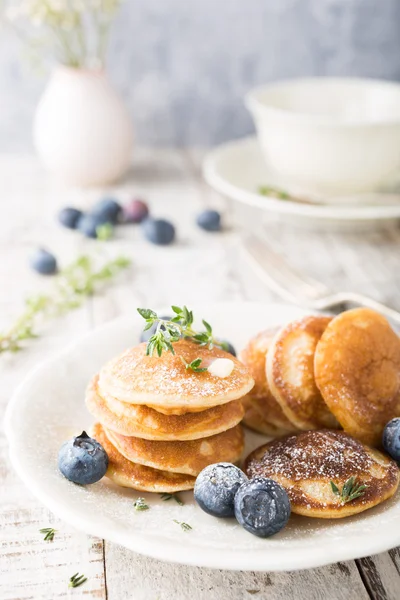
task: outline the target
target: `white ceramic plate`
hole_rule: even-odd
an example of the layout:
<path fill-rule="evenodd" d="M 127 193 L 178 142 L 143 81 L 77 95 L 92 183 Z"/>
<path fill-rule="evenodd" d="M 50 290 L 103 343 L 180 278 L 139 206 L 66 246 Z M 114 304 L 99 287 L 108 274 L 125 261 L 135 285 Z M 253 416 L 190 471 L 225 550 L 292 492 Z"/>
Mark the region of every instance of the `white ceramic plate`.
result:
<path fill-rule="evenodd" d="M 70 483 L 59 474 L 57 466 L 57 452 L 63 441 L 89 427 L 92 420 L 85 408 L 83 400 L 86 383 L 105 361 L 128 346 L 137 342 L 142 323 L 140 317 L 132 316 L 114 321 L 86 336 L 61 354 L 42 365 L 27 377 L 13 397 L 7 411 L 5 425 L 13 465 L 24 482 L 39 499 L 61 518 L 89 534 L 104 538 L 133 550 L 162 560 L 207 567 L 248 570 L 289 570 L 307 568 L 377 553 L 400 544 L 400 507 L 399 496 L 361 515 L 339 521 L 328 521 L 292 516 L 287 527 L 273 538 L 260 539 L 244 531 L 233 519 L 223 520 L 206 515 L 195 505 L 191 491 L 180 494 L 186 505 L 180 506 L 173 500 L 162 502 L 158 494 L 144 494 L 112 485 L 107 479 L 91 486 L 83 487 Z M 229 339 L 239 348 L 260 329 L 301 316 L 305 311 L 284 305 L 265 305 L 242 303 L 193 307 L 195 313 L 211 322 L 218 334 Z M 133 507 L 133 500 L 143 495 L 151 507 L 148 511 L 136 512 Z M 248 449 L 267 441 L 262 435 L 248 435 Z M 186 522 L 192 526 L 192 531 L 184 532 L 172 519 Z"/>
<path fill-rule="evenodd" d="M 313 228 L 332 229 L 357 229 L 376 228 L 385 224 L 389 221 L 400 218 L 400 203 L 364 205 L 326 204 L 318 203 L 308 204 L 264 196 L 258 193 L 259 187 L 265 185 L 281 189 L 286 189 L 286 185 L 270 171 L 264 159 L 256 137 L 250 137 L 225 144 L 211 151 L 206 157 L 203 164 L 203 174 L 208 184 L 221 194 L 240 202 L 278 215 L 283 219 L 297 225 L 309 226 Z M 299 196 L 307 197 L 307 192 L 300 192 Z"/>

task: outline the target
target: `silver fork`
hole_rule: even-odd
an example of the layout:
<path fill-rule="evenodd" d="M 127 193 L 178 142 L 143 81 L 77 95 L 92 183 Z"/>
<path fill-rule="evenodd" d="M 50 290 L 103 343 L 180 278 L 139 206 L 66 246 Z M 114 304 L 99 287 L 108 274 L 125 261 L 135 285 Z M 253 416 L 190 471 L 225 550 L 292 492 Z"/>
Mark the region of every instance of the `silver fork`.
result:
<path fill-rule="evenodd" d="M 343 310 L 348 306 L 364 306 L 375 310 L 400 325 L 400 313 L 393 309 L 379 302 L 358 293 L 348 292 L 335 293 L 323 284 L 306 275 L 301 274 L 286 262 L 281 256 L 277 254 L 263 241 L 255 235 L 244 237 L 242 244 L 248 258 L 259 275 L 271 289 L 287 301 L 316 310 L 326 310 L 330 309 Z"/>

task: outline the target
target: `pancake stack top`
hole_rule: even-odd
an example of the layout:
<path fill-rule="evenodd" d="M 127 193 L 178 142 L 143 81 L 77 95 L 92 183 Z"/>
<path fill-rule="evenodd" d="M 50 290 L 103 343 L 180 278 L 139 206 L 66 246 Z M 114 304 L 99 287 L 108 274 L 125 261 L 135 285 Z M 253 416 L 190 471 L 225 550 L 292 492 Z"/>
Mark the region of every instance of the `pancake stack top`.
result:
<path fill-rule="evenodd" d="M 170 493 L 193 488 L 197 474 L 207 465 L 221 461 L 236 462 L 243 451 L 243 433 L 240 425 L 244 412 L 240 399 L 250 391 L 254 383 L 245 366 L 225 351 L 215 347 L 200 346 L 189 340 L 181 340 L 173 344 L 174 354 L 165 350 L 161 356 L 146 356 L 146 344 L 141 344 L 124 352 L 106 364 L 90 383 L 86 396 L 87 407 L 97 421 L 93 429 L 93 435 L 104 447 L 110 459 L 107 476 L 118 484 L 143 491 L 162 492 Z M 233 367 L 231 373 L 225 377 L 214 374 L 214 369 L 198 372 L 187 368 L 195 359 L 201 359 L 201 369 L 206 369 L 220 358 L 231 360 Z"/>

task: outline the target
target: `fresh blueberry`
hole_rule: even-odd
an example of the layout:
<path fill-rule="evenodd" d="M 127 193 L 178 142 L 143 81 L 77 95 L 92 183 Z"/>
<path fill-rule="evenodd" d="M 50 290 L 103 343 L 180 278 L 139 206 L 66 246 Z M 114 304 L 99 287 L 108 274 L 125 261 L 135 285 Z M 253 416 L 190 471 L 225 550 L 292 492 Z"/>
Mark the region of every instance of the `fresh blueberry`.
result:
<path fill-rule="evenodd" d="M 157 323 L 155 323 L 152 327 L 147 330 L 142 332 L 140 336 L 140 341 L 143 342 L 148 342 L 150 338 L 155 332 L 157 327 Z M 173 317 L 169 316 L 161 316 L 160 319 L 165 320 L 169 320 Z M 160 329 L 165 330 L 165 326 L 161 325 Z"/>
<path fill-rule="evenodd" d="M 75 438 L 66 442 L 61 446 L 58 457 L 58 465 L 61 472 L 67 479 L 75 483 L 83 485 L 95 483 L 101 479 L 105 474 L 107 470 L 109 460 L 106 452 L 99 442 L 94 439 L 89 437 L 84 430 L 82 434 Z"/>
<path fill-rule="evenodd" d="M 87 237 L 97 239 L 97 228 L 102 225 L 104 225 L 109 222 L 105 216 L 103 215 L 83 214 L 79 219 L 77 224 L 77 228 L 81 233 Z"/>
<path fill-rule="evenodd" d="M 200 508 L 209 514 L 218 517 L 230 517 L 234 516 L 234 502 L 235 494 L 242 484 L 248 480 L 246 475 L 237 467 L 230 463 L 223 462 L 210 465 L 204 468 L 197 477 L 194 490 L 194 497 Z"/>
<path fill-rule="evenodd" d="M 223 349 L 227 352 L 231 354 L 236 357 L 237 356 L 236 351 L 234 347 L 229 341 L 225 340 L 222 341 L 223 345 Z"/>
<path fill-rule="evenodd" d="M 56 259 L 53 254 L 42 248 L 38 248 L 30 257 L 30 264 L 32 268 L 40 274 L 49 275 L 56 273 L 57 269 L 57 263 Z"/>
<path fill-rule="evenodd" d="M 213 232 L 221 230 L 221 217 L 220 213 L 214 210 L 203 210 L 197 217 L 196 222 L 199 227 L 207 231 Z"/>
<path fill-rule="evenodd" d="M 168 245 L 174 241 L 175 235 L 175 229 L 173 225 L 169 222 L 165 220 L 161 219 L 155 219 L 149 218 L 144 221 L 142 225 L 145 237 L 154 244 L 159 245 Z"/>
<path fill-rule="evenodd" d="M 124 221 L 128 223 L 140 223 L 148 217 L 149 213 L 149 209 L 146 203 L 138 199 L 133 199 L 123 207 Z"/>
<path fill-rule="evenodd" d="M 90 214 L 103 220 L 103 222 L 109 222 L 114 225 L 118 222 L 119 218 L 122 213 L 122 207 L 115 199 L 111 198 L 104 198 L 97 202 L 94 206 L 90 212 Z"/>
<path fill-rule="evenodd" d="M 58 219 L 61 224 L 65 227 L 71 229 L 76 229 L 78 221 L 82 215 L 82 211 L 72 207 L 67 207 L 63 209 L 58 213 Z"/>
<path fill-rule="evenodd" d="M 387 423 L 384 429 L 383 435 L 382 442 L 383 447 L 388 454 L 396 461 L 400 462 L 400 418 L 394 418 Z"/>
<path fill-rule="evenodd" d="M 273 535 L 279 531 L 287 524 L 291 510 L 289 498 L 285 490 L 282 486 L 271 479 L 261 477 L 257 477 L 244 483 L 237 492 L 234 501 L 234 508 L 237 521 L 249 532 L 260 537 L 268 537 Z"/>

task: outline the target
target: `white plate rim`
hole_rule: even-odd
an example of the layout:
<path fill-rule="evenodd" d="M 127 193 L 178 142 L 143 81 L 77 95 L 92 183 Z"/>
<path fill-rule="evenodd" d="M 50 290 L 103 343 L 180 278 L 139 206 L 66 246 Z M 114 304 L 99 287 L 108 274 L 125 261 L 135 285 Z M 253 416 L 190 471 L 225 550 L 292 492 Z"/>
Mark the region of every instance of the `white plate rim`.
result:
<path fill-rule="evenodd" d="M 204 179 L 214 190 L 236 201 L 282 215 L 293 215 L 323 220 L 345 220 L 362 221 L 392 219 L 400 218 L 400 205 L 383 205 L 348 207 L 341 205 L 336 206 L 319 204 L 308 205 L 287 200 L 283 201 L 276 198 L 263 196 L 257 193 L 246 190 L 229 182 L 221 173 L 219 169 L 219 162 L 227 157 L 230 153 L 243 151 L 247 146 L 258 146 L 258 141 L 256 135 L 243 138 L 225 143 L 211 150 L 203 159 L 202 170 Z"/>
<path fill-rule="evenodd" d="M 14 393 L 6 409 L 3 425 L 9 445 L 10 460 L 17 474 L 34 495 L 57 516 L 88 535 L 108 540 L 144 555 L 167 562 L 183 564 L 191 566 L 236 570 L 257 571 L 286 571 L 320 567 L 325 565 L 364 557 L 386 551 L 400 544 L 400 533 L 389 522 L 386 528 L 379 527 L 379 539 L 373 535 L 365 536 L 359 535 L 348 540 L 345 547 L 341 544 L 330 546 L 328 550 L 320 546 L 317 553 L 313 548 L 299 549 L 277 548 L 268 555 L 267 566 L 265 554 L 257 550 L 249 550 L 239 553 L 231 549 L 223 552 L 218 548 L 207 547 L 207 551 L 200 547 L 183 545 L 182 538 L 167 549 L 139 532 L 135 537 L 131 537 L 121 528 L 117 529 L 103 522 L 94 514 L 90 521 L 69 507 L 66 499 L 53 498 L 42 492 L 39 480 L 35 479 L 34 475 L 24 468 L 23 462 L 15 451 L 15 438 L 12 426 L 13 420 L 18 410 L 18 403 L 24 392 L 24 388 L 29 385 L 41 371 L 71 352 L 84 341 L 93 336 L 113 329 L 117 323 L 131 323 L 131 318 L 123 316 L 81 336 L 78 340 L 70 344 L 61 352 L 50 359 L 43 362 L 30 372 Z M 242 303 L 237 303 L 272 309 L 276 306 L 300 310 L 297 307 L 281 304 Z M 223 307 L 225 303 L 218 303 L 218 307 Z M 231 307 L 234 303 L 227 303 Z"/>

